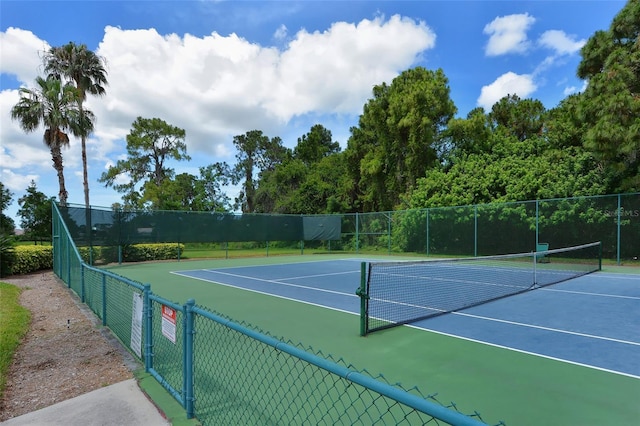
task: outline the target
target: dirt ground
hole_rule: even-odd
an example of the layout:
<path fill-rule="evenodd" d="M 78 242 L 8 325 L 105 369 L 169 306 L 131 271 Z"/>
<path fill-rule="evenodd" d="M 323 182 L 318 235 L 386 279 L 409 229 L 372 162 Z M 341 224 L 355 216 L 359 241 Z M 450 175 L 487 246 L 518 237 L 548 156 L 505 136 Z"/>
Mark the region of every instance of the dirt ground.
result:
<path fill-rule="evenodd" d="M 0 400 L 0 422 L 133 377 L 132 371 L 141 366 L 106 329 L 102 328 L 97 317 L 50 271 L 40 273 L 2 278 L 2 281 L 23 288 L 19 302 L 32 313 L 29 330 L 15 355 L 9 371 L 4 395 Z"/>

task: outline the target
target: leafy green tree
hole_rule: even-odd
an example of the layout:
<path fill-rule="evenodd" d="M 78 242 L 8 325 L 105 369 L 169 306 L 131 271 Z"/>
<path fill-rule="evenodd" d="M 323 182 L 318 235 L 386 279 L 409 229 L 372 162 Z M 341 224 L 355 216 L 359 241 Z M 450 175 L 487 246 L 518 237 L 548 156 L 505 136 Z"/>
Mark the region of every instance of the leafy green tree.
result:
<path fill-rule="evenodd" d="M 588 84 L 581 99 L 580 117 L 585 124 L 584 146 L 595 154 L 612 177 L 608 192 L 633 191 L 640 189 L 640 20 L 640 2 L 632 0 L 615 16 L 608 31 L 598 31 L 589 39 L 581 51 L 582 60 L 578 68 L 578 77 L 587 80 Z"/>
<path fill-rule="evenodd" d="M 547 120 L 545 124 L 545 135 L 551 148 L 562 149 L 569 147 L 583 147 L 583 136 L 587 131 L 585 123 L 579 117 L 583 94 L 580 93 L 569 96 L 561 101 L 558 106 L 548 111 Z"/>
<path fill-rule="evenodd" d="M 78 94 L 76 88 L 68 84 L 64 84 L 59 80 L 52 77 L 45 79 L 36 77 L 36 89 L 20 88 L 20 101 L 11 109 L 11 118 L 18 121 L 22 129 L 26 132 L 33 132 L 41 126 L 45 126 L 44 142 L 51 151 L 53 166 L 57 173 L 59 185 L 59 197 L 61 205 L 66 205 L 68 194 L 65 185 L 63 166 L 62 147 L 69 146 L 69 135 L 64 131 L 69 131 L 76 135 L 79 127 L 83 126 L 77 102 Z M 84 111 L 87 122 L 93 122 L 93 115 L 89 110 Z"/>
<path fill-rule="evenodd" d="M 294 205 L 299 203 L 293 200 L 297 197 L 297 192 L 309 174 L 309 168 L 302 160 L 291 158 L 277 165 L 273 170 L 263 172 L 255 192 L 254 201 L 254 212 L 259 213 L 277 213 L 290 214 L 303 213 Z"/>
<path fill-rule="evenodd" d="M 503 129 L 509 134 L 516 137 L 520 141 L 542 134 L 545 120 L 546 109 L 540 100 L 528 99 L 522 100 L 516 95 L 509 95 L 504 97 L 494 104 L 488 117 L 496 129 Z"/>
<path fill-rule="evenodd" d="M 373 96 L 365 106 L 357 127 L 353 127 L 345 153 L 349 172 L 358 190 L 354 207 L 363 211 L 374 211 L 391 210 L 399 203 L 401 196 L 432 168 L 439 166 L 441 160 L 440 155 L 444 141 L 442 133 L 447 123 L 455 114 L 456 109 L 451 99 L 447 79 L 442 70 L 432 71 L 419 67 L 402 72 L 389 86 L 385 83 L 374 87 Z"/>
<path fill-rule="evenodd" d="M 452 118 L 448 123 L 447 127 L 443 132 L 443 139 L 445 142 L 442 147 L 442 152 L 443 164 L 447 167 L 456 161 L 456 158 L 463 158 L 467 155 L 472 154 L 478 154 L 492 150 L 490 144 L 493 131 L 489 118 L 482 107 L 478 107 L 469 112 L 465 119 L 459 118 Z"/>
<path fill-rule="evenodd" d="M 146 200 L 143 194 L 138 191 L 138 187 L 150 189 L 152 184 L 157 188 L 162 187 L 166 179 L 171 179 L 175 173 L 173 169 L 168 167 L 166 163 L 171 159 L 179 161 L 192 159 L 187 155 L 187 147 L 184 141 L 186 134 L 185 130 L 173 126 L 158 118 L 148 119 L 138 117 L 132 125 L 132 129 L 126 138 L 128 159 L 120 160 L 101 175 L 99 182 L 103 183 L 108 187 L 112 187 L 118 192 L 123 194 L 123 200 L 126 207 L 143 208 Z M 126 183 L 117 183 L 117 178 L 125 174 L 130 180 Z"/>
<path fill-rule="evenodd" d="M 205 211 L 228 212 L 231 208 L 230 199 L 223 190 L 222 187 L 228 185 L 231 180 L 231 171 L 228 165 L 223 162 L 217 162 L 208 166 L 199 168 L 200 177 L 198 181 L 200 186 L 198 193 L 200 200 L 198 210 Z"/>
<path fill-rule="evenodd" d="M 13 193 L 0 182 L 0 235 L 13 235 L 15 228 L 15 223 L 13 219 L 4 213 L 11 204 L 13 200 Z"/>
<path fill-rule="evenodd" d="M 343 213 L 349 211 L 349 196 L 352 187 L 351 180 L 347 171 L 344 153 L 336 153 L 323 158 L 312 166 L 304 181 L 296 192 L 296 197 L 292 199 L 295 202 L 293 212 L 303 214 Z"/>
<path fill-rule="evenodd" d="M 152 209 L 161 210 L 213 211 L 222 212 L 228 211 L 230 207 L 229 198 L 221 191 L 221 185 L 228 183 L 228 167 L 223 163 L 216 163 L 200 169 L 200 178 L 184 172 L 171 179 L 165 179 L 159 187 L 152 181 L 147 181 L 143 187 L 143 195 L 141 200 L 145 205 L 149 205 Z"/>
<path fill-rule="evenodd" d="M 332 141 L 332 132 L 321 125 L 317 124 L 312 127 L 308 133 L 299 138 L 293 152 L 294 158 L 301 160 L 304 164 L 309 165 L 319 162 L 323 158 L 327 156 L 340 151 L 340 146 L 338 142 Z"/>
<path fill-rule="evenodd" d="M 51 240 L 52 214 L 52 209 L 51 204 L 54 198 L 49 198 L 43 193 L 37 190 L 36 182 L 32 180 L 24 195 L 18 201 L 20 208 L 17 212 L 21 219 L 21 225 L 24 230 L 27 237 L 35 242 L 47 240 Z"/>
<path fill-rule="evenodd" d="M 412 208 L 437 207 L 539 199 L 601 194 L 604 187 L 594 156 L 579 147 L 568 147 L 564 149 L 543 149 L 547 142 L 540 137 L 533 137 L 520 142 L 515 136 L 505 137 L 498 132 L 492 135 L 492 152 L 472 154 L 460 159 L 448 170 L 431 170 L 425 178 L 420 180 L 408 198 L 405 207 Z"/>
<path fill-rule="evenodd" d="M 346 201 L 348 192 L 344 189 L 348 187 L 344 182 L 350 182 L 343 156 L 340 150 L 340 145 L 332 140 L 331 131 L 316 123 L 308 133 L 299 138 L 291 156 L 285 155 L 283 160 L 272 169 L 262 172 L 255 194 L 255 212 L 268 213 L 272 212 L 288 214 L 315 214 L 344 211 L 348 208 Z"/>
<path fill-rule="evenodd" d="M 66 79 L 73 82 L 78 92 L 77 102 L 79 115 L 79 125 L 76 131 L 81 140 L 83 171 L 83 180 L 85 204 L 86 208 L 90 207 L 86 145 L 86 139 L 93 130 L 93 122 L 85 112 L 84 103 L 88 94 L 101 96 L 105 94 L 105 85 L 107 84 L 106 71 L 104 66 L 103 59 L 87 48 L 85 44 L 77 45 L 71 42 L 63 46 L 51 48 L 44 56 L 45 70 L 49 75 L 61 80 Z"/>
<path fill-rule="evenodd" d="M 255 212 L 255 196 L 257 184 L 263 173 L 267 173 L 275 169 L 275 167 L 283 161 L 291 156 L 290 150 L 282 145 L 282 140 L 278 137 L 270 138 L 258 130 L 253 130 L 241 135 L 234 136 L 233 142 L 237 150 L 236 157 L 237 161 L 232 171 L 232 181 L 233 185 L 243 182 L 241 191 L 236 201 L 236 206 L 241 207 L 242 213 L 251 213 Z"/>

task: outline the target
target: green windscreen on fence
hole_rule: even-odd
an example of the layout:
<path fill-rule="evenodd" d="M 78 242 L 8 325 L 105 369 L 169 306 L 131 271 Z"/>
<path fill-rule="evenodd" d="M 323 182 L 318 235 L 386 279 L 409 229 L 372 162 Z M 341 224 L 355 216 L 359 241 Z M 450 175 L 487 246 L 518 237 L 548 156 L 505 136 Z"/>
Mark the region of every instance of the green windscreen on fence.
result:
<path fill-rule="evenodd" d="M 97 245 L 112 246 L 141 243 L 192 242 L 227 242 L 272 241 L 329 240 L 339 240 L 341 236 L 341 217 L 337 215 L 316 215 L 312 216 L 292 215 L 242 214 L 211 212 L 173 211 L 128 211 L 91 208 L 88 215 L 84 207 L 70 206 L 58 208 L 66 222 L 73 239 L 79 245 Z"/>
<path fill-rule="evenodd" d="M 480 256 L 527 252 L 535 249 L 538 243 L 546 243 L 551 248 L 574 246 L 584 241 L 602 241 L 603 258 L 619 261 L 640 259 L 640 193 L 625 194 L 444 207 L 384 212 L 350 213 L 314 215 L 248 214 L 178 211 L 131 211 L 92 207 L 89 215 L 82 206 L 59 207 L 76 246 L 91 246 L 114 247 L 142 243 L 209 243 L 282 241 L 287 242 L 314 241 L 313 247 L 321 247 L 329 251 L 368 252 L 391 254 L 407 253 L 431 256 Z"/>

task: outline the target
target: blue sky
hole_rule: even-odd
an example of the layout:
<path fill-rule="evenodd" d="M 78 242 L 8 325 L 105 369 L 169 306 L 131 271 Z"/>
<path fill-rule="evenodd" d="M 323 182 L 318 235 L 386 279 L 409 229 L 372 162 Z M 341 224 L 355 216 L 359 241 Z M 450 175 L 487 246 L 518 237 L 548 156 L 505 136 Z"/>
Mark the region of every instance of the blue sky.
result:
<path fill-rule="evenodd" d="M 507 93 L 540 100 L 550 109 L 569 94 L 582 90 L 585 83 L 575 76 L 583 43 L 598 30 L 607 30 L 613 18 L 625 5 L 624 1 L 364 1 L 13 1 L 1 0 L 0 7 L 0 181 L 14 193 L 14 202 L 7 213 L 16 219 L 17 203 L 32 179 L 47 196 L 57 196 L 58 187 L 49 152 L 42 142 L 43 129 L 25 135 L 8 114 L 19 98 L 17 88 L 30 87 L 41 72 L 41 52 L 72 41 L 87 46 L 106 59 L 109 83 L 105 97 L 89 99 L 87 105 L 97 116 L 96 131 L 88 142 L 91 205 L 108 206 L 120 200 L 121 195 L 97 182 L 98 177 L 126 153 L 125 137 L 136 117 L 159 118 L 186 130 L 186 142 L 193 161 L 172 164 L 177 173 L 187 172 L 198 176 L 198 167 L 221 161 L 234 164 L 233 136 L 258 128 L 271 137 L 279 136 L 289 148 L 316 123 L 326 126 L 343 148 L 374 85 L 390 81 L 401 72 L 412 67 L 442 68 L 449 81 L 451 96 L 461 117 L 479 105 L 490 111 L 491 105 Z M 84 203 L 79 141 L 72 140 L 70 148 L 63 152 L 69 203 Z M 228 187 L 230 197 L 238 191 Z"/>

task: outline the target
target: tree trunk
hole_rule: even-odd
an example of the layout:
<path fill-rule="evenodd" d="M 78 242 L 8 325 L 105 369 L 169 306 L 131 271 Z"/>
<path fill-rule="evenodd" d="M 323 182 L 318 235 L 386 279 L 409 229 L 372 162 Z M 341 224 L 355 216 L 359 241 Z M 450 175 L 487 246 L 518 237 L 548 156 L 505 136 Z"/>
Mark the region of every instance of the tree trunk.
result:
<path fill-rule="evenodd" d="M 68 194 L 66 190 L 64 177 L 63 170 L 63 162 L 60 145 L 54 144 L 51 148 L 52 159 L 53 161 L 53 166 L 57 173 L 59 184 L 59 197 L 61 206 L 67 206 L 67 198 Z"/>
<path fill-rule="evenodd" d="M 83 180 L 84 194 L 85 204 L 86 210 L 90 208 L 89 192 L 88 175 L 87 157 L 86 150 L 86 136 L 83 129 L 81 136 L 82 163 L 83 165 Z M 82 122 L 84 122 L 84 111 L 83 107 L 82 102 L 79 102 L 79 110 Z"/>

